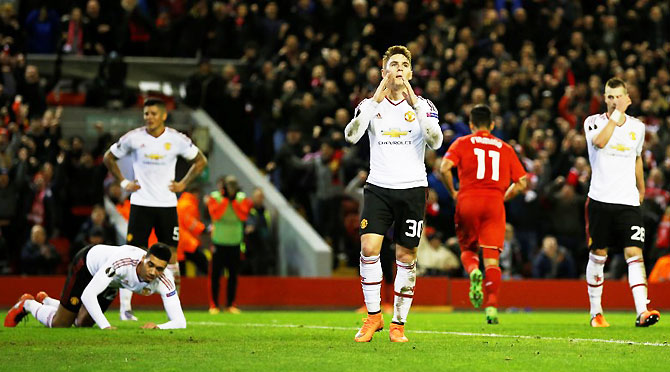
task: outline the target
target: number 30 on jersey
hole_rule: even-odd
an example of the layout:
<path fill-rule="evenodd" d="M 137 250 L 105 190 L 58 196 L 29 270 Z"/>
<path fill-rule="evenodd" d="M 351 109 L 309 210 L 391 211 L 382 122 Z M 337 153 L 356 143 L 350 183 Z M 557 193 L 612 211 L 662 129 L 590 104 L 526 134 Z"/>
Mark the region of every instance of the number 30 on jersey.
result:
<path fill-rule="evenodd" d="M 422 220 L 418 221 L 407 219 L 406 222 L 408 227 L 408 231 L 404 233 L 406 236 L 411 237 L 420 237 L 422 232 L 422 228 L 423 222 Z"/>

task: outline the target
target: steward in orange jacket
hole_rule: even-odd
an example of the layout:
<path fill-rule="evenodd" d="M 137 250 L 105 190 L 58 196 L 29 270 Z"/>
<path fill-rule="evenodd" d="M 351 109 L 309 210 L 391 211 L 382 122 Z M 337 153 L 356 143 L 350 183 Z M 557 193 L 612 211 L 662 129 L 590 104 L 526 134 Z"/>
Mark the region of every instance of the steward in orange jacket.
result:
<path fill-rule="evenodd" d="M 199 200 L 197 193 L 183 192 L 178 200 L 177 209 L 179 225 L 179 241 L 177 249 L 177 255 L 178 261 L 185 261 L 185 253 L 194 253 L 200 245 L 199 235 L 205 230 L 205 225 L 200 220 L 200 215 L 198 206 Z"/>

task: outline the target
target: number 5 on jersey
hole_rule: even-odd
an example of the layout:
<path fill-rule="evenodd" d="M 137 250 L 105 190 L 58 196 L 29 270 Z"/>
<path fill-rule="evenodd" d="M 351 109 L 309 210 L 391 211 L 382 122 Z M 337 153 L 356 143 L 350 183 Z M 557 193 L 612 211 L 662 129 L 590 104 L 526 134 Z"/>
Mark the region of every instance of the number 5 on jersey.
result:
<path fill-rule="evenodd" d="M 484 179 L 486 168 L 486 150 L 478 148 L 473 148 L 474 152 L 477 158 L 477 170 L 476 179 Z M 492 171 L 491 178 L 494 182 L 499 180 L 499 174 L 500 152 L 493 150 L 489 150 L 488 155 L 491 159 L 491 167 Z"/>

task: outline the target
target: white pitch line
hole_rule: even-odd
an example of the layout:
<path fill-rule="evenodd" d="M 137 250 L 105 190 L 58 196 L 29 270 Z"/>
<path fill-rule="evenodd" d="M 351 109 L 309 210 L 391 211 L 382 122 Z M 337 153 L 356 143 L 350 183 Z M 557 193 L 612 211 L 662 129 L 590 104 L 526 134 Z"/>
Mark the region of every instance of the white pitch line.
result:
<path fill-rule="evenodd" d="M 598 343 L 623 344 L 632 345 L 645 346 L 670 347 L 670 344 L 666 342 L 661 343 L 632 341 L 628 340 L 600 339 L 570 338 L 518 335 L 510 335 L 489 333 L 456 332 L 444 331 L 409 330 L 408 333 L 433 334 L 443 335 L 462 336 L 480 337 L 503 338 L 531 339 L 549 341 L 587 342 Z M 190 324 L 212 326 L 230 326 L 253 327 L 291 328 L 319 329 L 332 330 L 341 330 L 354 331 L 359 328 L 308 325 L 286 324 L 241 323 L 198 322 L 187 322 Z"/>

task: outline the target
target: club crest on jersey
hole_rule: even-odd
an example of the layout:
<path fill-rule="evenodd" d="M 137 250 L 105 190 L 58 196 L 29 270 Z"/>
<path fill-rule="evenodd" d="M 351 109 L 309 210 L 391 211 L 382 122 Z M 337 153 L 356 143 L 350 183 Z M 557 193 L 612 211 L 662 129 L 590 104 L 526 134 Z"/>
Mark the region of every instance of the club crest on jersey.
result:
<path fill-rule="evenodd" d="M 166 150 L 168 150 L 168 152 L 171 148 L 171 143 L 168 142 L 164 144 L 165 151 Z"/>
<path fill-rule="evenodd" d="M 404 117 L 407 122 L 413 122 L 416 118 L 416 116 L 415 112 L 411 111 L 409 111 L 405 113 Z"/>
<path fill-rule="evenodd" d="M 141 295 L 145 296 L 149 296 L 151 294 L 151 290 L 148 288 L 143 288 L 141 292 Z"/>
<path fill-rule="evenodd" d="M 629 134 L 632 140 L 634 141 L 636 140 L 636 136 L 635 132 L 630 132 Z"/>
<path fill-rule="evenodd" d="M 71 297 L 69 301 L 71 304 L 71 305 L 75 306 L 79 304 L 80 301 L 79 298 L 75 297 Z"/>
<path fill-rule="evenodd" d="M 360 225 L 361 229 L 365 229 L 367 227 L 368 223 L 367 219 L 362 219 Z"/>
<path fill-rule="evenodd" d="M 127 240 L 129 243 L 132 242 L 133 238 L 134 237 L 132 233 L 128 233 L 127 236 Z"/>
<path fill-rule="evenodd" d="M 392 129 L 385 131 L 382 130 L 382 135 L 388 136 L 392 138 L 399 138 L 408 134 L 410 132 L 406 131 L 401 131 L 400 129 L 396 128 L 392 128 Z"/>

